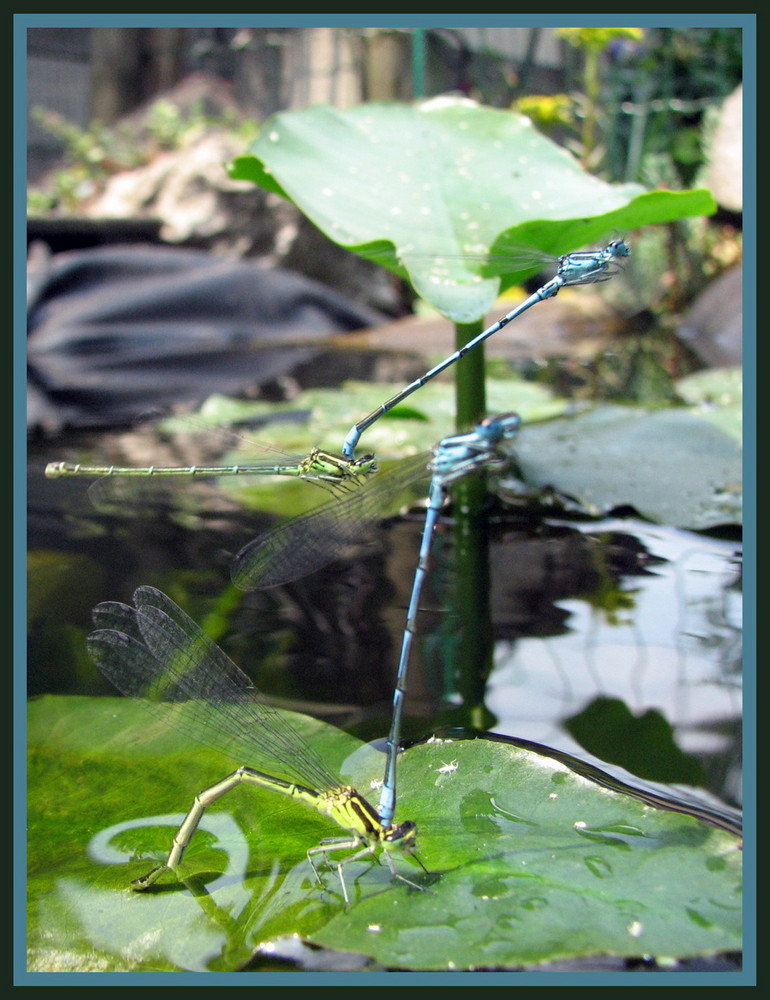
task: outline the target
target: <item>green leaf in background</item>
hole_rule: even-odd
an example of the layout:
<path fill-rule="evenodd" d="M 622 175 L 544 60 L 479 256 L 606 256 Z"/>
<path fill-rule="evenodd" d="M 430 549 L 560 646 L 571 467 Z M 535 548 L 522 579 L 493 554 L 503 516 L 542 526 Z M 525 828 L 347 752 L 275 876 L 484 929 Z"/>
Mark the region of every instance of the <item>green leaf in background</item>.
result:
<path fill-rule="evenodd" d="M 700 530 L 714 526 L 742 522 L 742 450 L 735 439 L 698 414 L 682 408 L 647 411 L 603 404 L 584 414 L 523 428 L 514 448 L 526 483 L 539 488 L 549 486 L 574 497 L 597 515 L 618 506 L 631 505 L 645 518 L 669 525 Z"/>
<path fill-rule="evenodd" d="M 653 409 L 603 405 L 576 416 L 565 416 L 570 403 L 537 384 L 519 379 L 488 379 L 487 387 L 489 413 L 515 410 L 523 416 L 523 428 L 513 447 L 525 481 L 536 489 L 550 486 L 577 499 L 597 515 L 618 506 L 633 505 L 642 516 L 661 523 L 700 530 L 723 524 L 742 522 L 741 377 L 737 369 L 700 373 L 676 383 L 677 393 L 691 405 Z M 310 415 L 304 424 L 275 423 L 264 433 L 285 449 L 302 453 L 315 444 L 338 441 L 356 417 L 393 391 L 390 385 L 345 383 L 345 390 L 309 390 L 287 404 L 246 403 L 213 396 L 203 408 L 215 424 L 249 416 L 269 416 L 304 408 Z M 389 414 L 367 431 L 367 442 L 386 468 L 390 460 L 429 450 L 440 438 L 451 432 L 454 402 L 450 386 L 436 381 L 423 387 L 415 400 L 422 406 L 416 417 L 409 410 Z M 288 515 L 302 512 L 319 501 L 308 484 L 264 480 L 249 489 L 255 507 Z M 248 438 L 244 438 L 243 450 L 226 457 L 228 464 L 251 458 Z M 221 483 L 237 496 L 248 496 L 239 482 Z"/>
<path fill-rule="evenodd" d="M 743 373 L 741 368 L 715 368 L 699 372 L 680 380 L 676 384 L 677 394 L 700 416 L 712 422 L 723 431 L 732 436 L 737 442 L 742 442 L 742 429 L 743 399 L 742 395 Z"/>
<path fill-rule="evenodd" d="M 356 863 L 347 871 L 352 905 L 343 907 L 332 871 L 321 888 L 314 882 L 304 851 L 339 829 L 314 811 L 275 793 L 251 788 L 232 793 L 207 812 L 184 860 L 185 886 L 169 875 L 148 894 L 131 893 L 126 883 L 146 870 L 148 862 L 129 858 L 166 855 L 173 829 L 197 791 L 233 770 L 224 758 L 188 746 L 180 735 L 149 722 L 145 712 L 128 700 L 44 697 L 29 704 L 29 968 L 35 971 L 235 970 L 243 967 L 259 949 L 288 934 L 334 949 L 359 952 L 388 967 L 425 970 L 496 968 L 598 954 L 684 958 L 741 948 L 741 856 L 737 836 L 691 816 L 661 808 L 571 770 L 564 761 L 507 742 L 434 740 L 403 753 L 399 760 L 399 818 L 418 822 L 418 852 L 433 876 L 427 878 L 404 861 L 405 873 L 430 889 L 422 892 L 391 880 L 387 867 Z M 381 773 L 383 756 L 337 730 L 298 716 L 291 717 L 321 753 L 365 794 Z"/>
<path fill-rule="evenodd" d="M 556 255 L 590 244 L 610 233 L 715 212 L 716 205 L 710 191 L 645 191 L 637 185 L 611 185 L 585 172 L 569 153 L 535 130 L 529 119 L 516 113 L 484 107 L 467 100 L 442 98 L 418 105 L 366 103 L 343 111 L 322 105 L 278 114 L 268 120 L 249 154 L 237 158 L 230 169 L 232 178 L 251 181 L 292 201 L 329 239 L 381 262 L 396 273 L 407 273 L 417 293 L 455 323 L 472 323 L 485 315 L 499 292 L 540 269 L 511 258 L 511 247 L 530 248 Z"/>

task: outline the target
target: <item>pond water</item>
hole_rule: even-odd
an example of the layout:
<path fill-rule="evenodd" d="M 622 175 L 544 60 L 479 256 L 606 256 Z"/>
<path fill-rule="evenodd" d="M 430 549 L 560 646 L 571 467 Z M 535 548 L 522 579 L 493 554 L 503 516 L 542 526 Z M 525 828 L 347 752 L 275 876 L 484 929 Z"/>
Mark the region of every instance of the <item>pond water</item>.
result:
<path fill-rule="evenodd" d="M 494 663 L 483 694 L 489 730 L 576 754 L 634 782 L 693 787 L 703 798 L 718 797 L 728 812 L 741 803 L 741 550 L 735 536 L 697 533 L 651 524 L 631 515 L 597 519 L 532 516 L 498 505 L 490 522 L 490 573 Z M 135 586 L 148 583 L 163 590 L 214 633 L 217 641 L 267 695 L 281 705 L 326 719 L 366 739 L 380 739 L 387 730 L 395 671 L 423 522 L 419 508 L 388 523 L 383 545 L 288 586 L 245 594 L 229 583 L 231 555 L 278 517 L 242 509 L 230 493 L 206 492 L 202 502 L 189 487 L 180 490 L 181 505 L 150 504 L 145 496 L 138 512 L 127 504 L 109 512 L 94 509 L 84 480 L 45 480 L 46 461 L 103 454 L 98 438 L 31 446 L 29 468 L 29 693 L 111 694 L 84 652 L 92 607 L 102 600 L 130 601 Z M 447 516 L 437 534 L 432 568 L 424 592 L 406 706 L 406 734 L 416 739 L 460 718 L 453 656 L 456 616 L 451 610 L 452 538 Z M 308 493 L 308 504 L 319 501 L 311 485 L 289 482 L 279 488 Z"/>

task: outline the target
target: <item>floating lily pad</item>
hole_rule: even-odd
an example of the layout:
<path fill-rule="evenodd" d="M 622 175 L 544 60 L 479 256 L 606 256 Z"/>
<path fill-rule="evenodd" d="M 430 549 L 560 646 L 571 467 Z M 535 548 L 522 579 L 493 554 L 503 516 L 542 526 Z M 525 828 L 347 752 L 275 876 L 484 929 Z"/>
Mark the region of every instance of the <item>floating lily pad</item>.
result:
<path fill-rule="evenodd" d="M 315 882 L 304 851 L 322 838 L 341 833 L 334 823 L 298 802 L 264 789 L 240 788 L 208 810 L 179 870 L 140 895 L 127 884 L 163 856 L 194 794 L 234 769 L 228 759 L 190 746 L 181 735 L 161 726 L 130 700 L 44 697 L 31 703 L 29 714 L 29 968 L 38 971 L 234 970 L 277 938 L 293 934 L 330 948 L 358 952 L 394 969 L 465 969 L 504 967 L 596 954 L 680 957 L 741 949 L 740 849 L 736 835 L 591 780 L 544 751 L 487 740 L 429 742 L 403 753 L 399 760 L 399 818 L 417 822 L 419 854 L 430 874 L 397 855 L 398 870 L 423 890 L 392 879 L 386 866 L 360 861 L 345 869 L 352 903 L 345 908 L 335 871 L 323 872 L 323 886 Z M 323 755 L 376 804 L 371 784 L 382 772 L 384 757 L 341 732 L 300 716 L 286 716 Z"/>
<path fill-rule="evenodd" d="M 632 505 L 642 516 L 667 525 L 698 529 L 742 521 L 742 462 L 740 444 L 709 421 L 685 409 L 647 411 L 613 406 L 601 406 L 575 417 L 523 428 L 515 447 L 525 481 L 538 488 L 549 486 L 576 498 L 596 515 L 619 506 Z"/>
<path fill-rule="evenodd" d="M 702 417 L 713 422 L 716 426 L 740 442 L 742 438 L 743 380 L 743 373 L 741 368 L 724 368 L 701 371 L 677 382 L 676 387 L 678 394 Z"/>

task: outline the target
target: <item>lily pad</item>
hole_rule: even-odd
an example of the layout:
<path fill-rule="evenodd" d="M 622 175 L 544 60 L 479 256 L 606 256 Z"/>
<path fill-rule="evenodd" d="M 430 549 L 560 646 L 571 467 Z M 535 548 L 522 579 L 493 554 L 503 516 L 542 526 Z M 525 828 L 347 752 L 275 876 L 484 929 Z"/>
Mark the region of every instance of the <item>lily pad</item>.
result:
<path fill-rule="evenodd" d="M 196 792 L 232 771 L 225 758 L 191 747 L 180 734 L 160 726 L 131 700 L 43 697 L 29 706 L 29 969 L 36 971 L 234 970 L 288 933 L 333 949 L 354 950 L 394 969 L 471 969 L 513 966 L 595 954 L 687 957 L 741 948 L 740 850 L 736 835 L 590 779 L 544 749 L 485 740 L 428 742 L 403 753 L 399 760 L 399 817 L 418 823 L 418 851 L 430 875 L 396 855 L 399 871 L 422 890 L 392 878 L 386 866 L 360 861 L 345 868 L 351 903 L 345 907 L 335 871 L 323 871 L 321 886 L 314 879 L 304 851 L 340 828 L 301 804 L 270 791 L 250 788 L 231 793 L 207 811 L 180 868 L 143 894 L 132 893 L 127 884 L 166 854 L 173 831 Z M 343 733 L 301 716 L 290 720 L 343 775 L 376 802 L 370 787 L 382 771 L 384 756 Z"/>
<path fill-rule="evenodd" d="M 676 384 L 677 393 L 689 404 L 698 415 L 713 422 L 716 426 L 740 442 L 742 442 L 743 391 L 743 372 L 741 368 L 721 368 L 702 371 L 680 380 Z"/>
<path fill-rule="evenodd" d="M 601 405 L 588 413 L 524 428 L 516 442 L 516 452 L 525 482 L 539 488 L 550 486 L 578 499 L 591 511 L 598 514 L 619 506 L 632 505 L 643 517 L 669 525 L 700 530 L 725 524 L 742 522 L 742 451 L 734 438 L 686 408 L 649 411 Z"/>
<path fill-rule="evenodd" d="M 483 317 L 500 292 L 542 268 L 542 253 L 557 255 L 591 243 L 611 233 L 695 215 L 709 215 L 717 208 L 710 191 L 645 191 L 636 184 L 611 185 L 585 172 L 569 153 L 535 130 L 529 119 L 514 112 L 482 107 L 466 99 L 439 99 L 416 105 L 376 103 L 340 110 L 322 105 L 278 114 L 268 120 L 249 154 L 233 161 L 231 177 L 253 182 L 294 202 L 329 238 L 409 278 L 419 295 L 456 323 L 471 323 Z M 540 251 L 540 262 L 512 254 L 512 247 Z"/>

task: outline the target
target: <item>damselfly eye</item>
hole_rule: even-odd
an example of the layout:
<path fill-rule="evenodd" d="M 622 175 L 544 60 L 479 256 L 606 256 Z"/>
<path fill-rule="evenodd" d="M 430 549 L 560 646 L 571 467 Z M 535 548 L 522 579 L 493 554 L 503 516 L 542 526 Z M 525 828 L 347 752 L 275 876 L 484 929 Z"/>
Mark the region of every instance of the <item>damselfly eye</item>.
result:
<path fill-rule="evenodd" d="M 615 252 L 615 256 L 630 256 L 630 246 L 624 239 L 617 239 L 609 242 L 608 248 Z"/>

